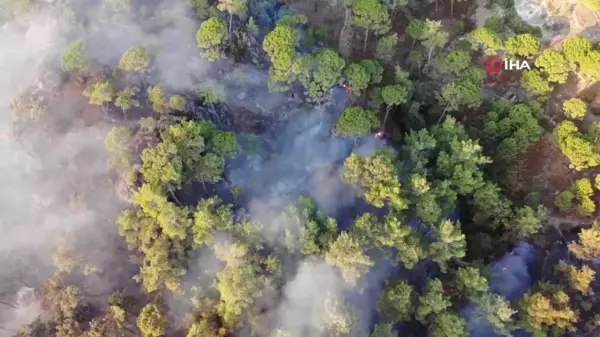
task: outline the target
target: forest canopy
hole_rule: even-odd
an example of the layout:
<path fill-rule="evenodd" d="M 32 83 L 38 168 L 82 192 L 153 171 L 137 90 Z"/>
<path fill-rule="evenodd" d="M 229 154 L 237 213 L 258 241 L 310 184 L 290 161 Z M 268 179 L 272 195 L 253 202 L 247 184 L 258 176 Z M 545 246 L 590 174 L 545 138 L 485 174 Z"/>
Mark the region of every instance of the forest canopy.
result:
<path fill-rule="evenodd" d="M 600 91 L 600 53 L 598 38 L 582 34 L 574 24 L 558 37 L 546 25 L 525 17 L 518 1 L 489 1 L 481 12 L 476 1 L 346 0 L 337 2 L 258 0 L 183 0 L 140 3 L 120 0 L 51 4 L 40 1 L 6 0 L 0 3 L 5 39 L 23 43 L 0 53 L 5 61 L 6 116 L 13 118 L 6 128 L 6 214 L 0 219 L 7 238 L 3 243 L 0 303 L 0 336 L 36 337 L 165 336 L 350 337 L 428 336 L 432 337 L 553 336 L 591 336 L 598 333 L 598 288 L 600 172 Z M 531 69 L 491 71 L 485 66 L 489 56 L 529 62 Z M 600 8 L 588 0 L 570 6 L 588 11 Z M 581 15 L 578 9 L 562 15 Z M 41 260 L 29 266 L 28 258 Z"/>

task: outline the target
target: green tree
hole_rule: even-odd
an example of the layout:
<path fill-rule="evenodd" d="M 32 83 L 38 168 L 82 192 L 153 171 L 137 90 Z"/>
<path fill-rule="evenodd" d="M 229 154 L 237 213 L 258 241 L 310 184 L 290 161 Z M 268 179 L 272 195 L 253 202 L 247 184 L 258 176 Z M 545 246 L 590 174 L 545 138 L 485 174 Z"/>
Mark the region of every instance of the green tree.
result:
<path fill-rule="evenodd" d="M 66 72 L 75 71 L 85 72 L 90 70 L 91 64 L 88 58 L 87 53 L 87 47 L 85 43 L 81 41 L 77 41 L 75 42 L 71 42 L 65 49 L 62 54 L 61 59 L 61 65 L 62 69 Z"/>
<path fill-rule="evenodd" d="M 573 206 L 573 202 L 575 198 L 575 195 L 569 190 L 564 190 L 566 191 L 562 191 L 555 197 L 554 204 L 560 211 L 566 211 L 570 210 Z"/>
<path fill-rule="evenodd" d="M 397 332 L 393 329 L 393 324 L 376 324 L 374 328 L 373 333 L 369 336 L 372 337 L 392 337 L 397 336 Z"/>
<path fill-rule="evenodd" d="M 392 19 L 393 21 L 394 16 L 399 8 L 408 5 L 408 0 L 382 0 L 382 3 L 389 9 L 391 13 Z"/>
<path fill-rule="evenodd" d="M 356 286 L 359 279 L 361 279 L 369 270 L 374 264 L 368 256 L 363 251 L 358 240 L 352 237 L 345 232 L 342 232 L 330 246 L 325 255 L 325 260 L 327 263 L 340 269 L 344 280 L 352 286 Z"/>
<path fill-rule="evenodd" d="M 417 215 L 424 223 L 428 224 L 432 224 L 438 221 L 442 213 L 442 209 L 437 201 L 437 197 L 434 190 L 419 196 L 416 202 L 415 200 L 416 205 Z"/>
<path fill-rule="evenodd" d="M 406 30 L 409 36 L 412 38 L 413 42 L 411 47 L 411 51 L 413 49 L 416 41 L 418 41 L 422 40 L 425 33 L 426 28 L 425 25 L 425 21 L 418 19 L 411 19 L 409 22 Z"/>
<path fill-rule="evenodd" d="M 500 295 L 493 293 L 484 293 L 474 299 L 476 300 L 477 306 L 474 312 L 474 317 L 476 322 L 486 319 L 492 327 L 494 332 L 500 335 L 509 337 L 512 336 L 511 331 L 515 328 L 515 324 L 513 322 L 513 315 L 517 313 L 517 311 L 512 309 L 509 301 Z"/>
<path fill-rule="evenodd" d="M 427 258 L 427 250 L 424 241 L 419 234 L 413 231 L 411 227 L 403 222 L 396 212 L 389 212 L 381 222 L 373 214 L 367 213 L 360 216 L 354 223 L 352 227 L 352 234 L 365 246 L 387 258 L 393 258 L 392 249 L 396 250 L 396 255 L 395 262 L 402 262 L 407 269 L 411 269 L 421 260 Z"/>
<path fill-rule="evenodd" d="M 189 1 L 194 9 L 195 9 L 196 15 L 200 20 L 205 20 L 217 13 L 216 12 L 215 9 L 211 5 L 209 1 L 207 0 L 189 0 Z"/>
<path fill-rule="evenodd" d="M 179 111 L 186 111 L 187 109 L 187 101 L 184 96 L 178 95 L 174 95 L 169 98 L 169 105 L 171 109 Z"/>
<path fill-rule="evenodd" d="M 250 17 L 246 26 L 247 31 L 254 34 L 258 32 L 259 30 L 259 28 L 255 21 L 254 17 Z"/>
<path fill-rule="evenodd" d="M 353 22 L 365 30 L 363 50 L 366 50 L 368 35 L 369 31 L 372 31 L 379 35 L 387 33 L 391 28 L 390 16 L 386 7 L 377 0 L 356 0 L 353 4 L 353 11 L 354 13 Z"/>
<path fill-rule="evenodd" d="M 222 200 L 218 197 L 212 197 L 210 198 L 200 200 L 195 210 L 194 217 L 194 223 L 192 228 L 194 243 L 198 245 L 206 244 L 210 246 L 214 245 L 216 232 L 228 230 L 233 227 L 233 220 L 231 214 L 231 205 L 223 205 Z"/>
<path fill-rule="evenodd" d="M 569 73 L 570 67 L 569 63 L 563 54 L 553 49 L 545 49 L 541 55 L 535 60 L 535 66 L 548 75 L 548 81 L 557 83 L 562 84 L 566 83 L 567 78 Z"/>
<path fill-rule="evenodd" d="M 101 80 L 96 82 L 89 86 L 84 90 L 83 95 L 89 98 L 89 103 L 95 105 L 103 105 L 104 103 L 111 102 L 113 98 L 114 94 L 114 89 L 112 80 Z"/>
<path fill-rule="evenodd" d="M 488 290 L 488 283 L 487 279 L 481 276 L 479 269 L 472 267 L 459 267 L 456 273 L 456 278 L 457 288 L 460 292 L 466 296 L 470 297 L 486 291 Z"/>
<path fill-rule="evenodd" d="M 463 125 L 458 122 L 452 117 L 448 117 L 440 124 L 435 125 L 429 130 L 411 131 L 405 139 L 406 143 L 404 147 L 405 154 L 411 164 L 412 172 L 428 172 L 431 168 L 436 178 L 444 180 L 439 185 L 439 192 L 446 200 L 449 213 L 454 207 L 454 203 L 458 194 L 471 194 L 484 185 L 483 175 L 481 165 L 491 162 L 489 158 L 481 154 L 482 147 L 476 142 L 469 138 Z"/>
<path fill-rule="evenodd" d="M 383 207 L 386 201 L 393 207 L 399 209 L 407 209 L 407 201 L 401 196 L 400 183 L 396 170 L 391 159 L 381 153 L 377 153 L 368 157 L 355 154 L 350 155 L 345 161 L 345 170 L 342 174 L 342 181 L 347 184 L 351 184 L 363 189 L 364 198 L 370 203 L 377 207 Z"/>
<path fill-rule="evenodd" d="M 577 64 L 581 63 L 592 49 L 592 46 L 589 40 L 584 37 L 580 36 L 574 36 L 563 40 L 562 45 L 563 53 L 567 60 L 571 65 L 571 67 L 575 68 Z"/>
<path fill-rule="evenodd" d="M 115 106 L 120 107 L 124 112 L 134 107 L 139 107 L 140 105 L 139 101 L 133 98 L 133 97 L 139 93 L 139 88 L 134 86 L 128 86 L 117 93 L 115 102 Z"/>
<path fill-rule="evenodd" d="M 212 17 L 202 23 L 196 35 L 197 46 L 206 50 L 201 53 L 202 57 L 210 61 L 215 61 L 220 57 L 219 52 L 219 47 L 227 36 L 227 27 L 224 21 L 216 17 Z"/>
<path fill-rule="evenodd" d="M 381 95 L 385 104 L 387 105 L 385 118 L 384 116 L 383 128 L 385 128 L 385 124 L 390 111 L 394 106 L 400 105 L 406 102 L 408 98 L 408 91 L 406 87 L 402 85 L 389 85 L 384 87 L 381 91 Z"/>
<path fill-rule="evenodd" d="M 246 15 L 248 10 L 247 0 L 219 0 L 219 4 L 217 6 L 218 10 L 226 12 L 229 14 L 229 22 L 228 31 L 231 32 L 232 26 L 233 15 L 236 15 L 242 17 Z"/>
<path fill-rule="evenodd" d="M 560 261 L 560 262 L 557 266 L 557 271 L 561 273 L 565 276 L 570 287 L 580 292 L 584 295 L 590 295 L 594 293 L 591 284 L 595 279 L 595 270 L 584 264 L 580 269 L 576 266 L 568 264 L 564 261 Z"/>
<path fill-rule="evenodd" d="M 576 98 L 572 98 L 563 102 L 563 109 L 565 114 L 568 118 L 575 119 L 584 119 L 587 108 L 585 102 L 580 99 Z"/>
<path fill-rule="evenodd" d="M 391 63 L 393 60 L 398 42 L 398 37 L 397 33 L 392 33 L 387 35 L 380 38 L 377 42 L 375 57 L 379 60 L 385 63 Z"/>
<path fill-rule="evenodd" d="M 459 223 L 454 224 L 451 220 L 442 220 L 439 226 L 436 230 L 436 241 L 431 244 L 430 248 L 434 261 L 439 263 L 442 271 L 445 271 L 447 263 L 450 259 L 455 258 L 460 259 L 466 255 L 466 236 L 461 232 Z"/>
<path fill-rule="evenodd" d="M 427 65 L 429 65 L 430 60 L 434 49 L 443 47 L 448 41 L 448 33 L 442 28 L 441 21 L 437 21 L 426 19 L 425 22 L 425 28 L 421 37 L 422 44 L 428 49 Z"/>
<path fill-rule="evenodd" d="M 492 111 L 487 114 L 487 119 L 484 126 L 485 139 L 489 142 L 489 146 L 497 149 L 495 159 L 504 162 L 514 162 L 523 156 L 528 150 L 531 144 L 538 141 L 542 137 L 543 130 L 539 122 L 539 118 L 541 107 L 536 103 L 514 105 L 512 108 L 504 101 L 494 101 Z"/>
<path fill-rule="evenodd" d="M 56 325 L 55 330 L 56 337 L 69 337 L 80 336 L 82 332 L 77 319 L 77 313 L 81 308 L 82 294 L 80 289 L 71 285 L 67 286 L 63 285 L 59 273 L 53 277 L 44 285 L 47 301 L 53 314 L 53 318 Z"/>
<path fill-rule="evenodd" d="M 553 134 L 562 152 L 570 161 L 570 167 L 580 170 L 600 165 L 600 154 L 598 154 L 593 143 L 582 134 L 579 131 L 578 127 L 571 121 L 564 120 L 558 124 L 553 131 Z"/>
<path fill-rule="evenodd" d="M 218 327 L 213 320 L 209 317 L 202 316 L 198 321 L 193 323 L 190 327 L 185 337 L 215 337 L 218 335 L 217 330 L 218 332 Z"/>
<path fill-rule="evenodd" d="M 168 324 L 168 319 L 162 309 L 158 304 L 154 303 L 149 303 L 143 307 L 138 317 L 137 322 L 138 327 L 142 333 L 144 337 L 159 337 L 163 336 L 166 332 Z"/>
<path fill-rule="evenodd" d="M 437 277 L 429 280 L 426 286 L 425 291 L 419 298 L 419 302 L 416 311 L 416 317 L 418 320 L 423 322 L 432 314 L 436 316 L 451 306 L 450 299 L 445 296 L 442 282 Z"/>
<path fill-rule="evenodd" d="M 507 228 L 512 236 L 518 240 L 526 239 L 527 238 L 541 230 L 543 226 L 543 220 L 546 215 L 546 211 L 544 207 L 540 205 L 536 210 L 528 206 L 524 206 L 517 209 L 511 221 L 506 223 Z"/>
<path fill-rule="evenodd" d="M 594 83 L 600 80 L 600 67 L 597 66 L 600 64 L 600 52 L 596 51 L 590 51 L 580 62 L 580 67 L 579 69 L 582 76 L 586 82 L 585 84 L 586 88 L 589 83 Z"/>
<path fill-rule="evenodd" d="M 535 96 L 544 96 L 552 90 L 552 88 L 548 80 L 544 79 L 540 71 L 536 69 L 531 70 L 527 70 L 522 72 L 521 79 L 521 85 L 530 95 Z"/>
<path fill-rule="evenodd" d="M 446 111 L 458 111 L 462 106 L 473 108 L 479 107 L 481 105 L 482 101 L 481 87 L 479 83 L 475 83 L 470 81 L 458 80 L 445 84 L 442 88 L 438 98 L 443 105 Z"/>
<path fill-rule="evenodd" d="M 126 127 L 118 126 L 120 127 L 113 127 L 106 137 L 105 142 L 105 146 L 109 155 L 109 161 L 111 166 L 121 171 L 127 171 L 131 170 L 133 155 L 131 148 L 132 134 L 130 130 Z"/>
<path fill-rule="evenodd" d="M 408 97 L 408 92 L 407 88 L 401 85 L 389 85 L 382 88 L 381 94 L 384 102 L 388 107 L 400 105 L 406 102 Z"/>
<path fill-rule="evenodd" d="M 382 81 L 384 69 L 376 60 L 366 59 L 358 62 L 362 67 L 366 70 L 369 77 L 369 83 L 378 84 Z"/>
<path fill-rule="evenodd" d="M 369 83 L 370 79 L 369 75 L 368 70 L 358 63 L 350 63 L 344 70 L 344 74 L 348 82 L 350 90 L 355 94 L 359 94 L 362 90 L 366 89 Z"/>
<path fill-rule="evenodd" d="M 276 25 L 285 25 L 289 26 L 293 28 L 297 28 L 302 25 L 306 25 L 308 23 L 308 19 L 306 16 L 299 14 L 288 14 L 279 19 L 276 23 Z"/>
<path fill-rule="evenodd" d="M 416 298 L 416 294 L 412 286 L 407 282 L 403 280 L 399 280 L 385 285 L 383 296 L 379 303 L 379 307 L 384 321 L 394 324 L 401 321 L 406 321 L 410 319 L 415 310 Z"/>
<path fill-rule="evenodd" d="M 228 146 L 231 146 L 231 139 L 223 141 L 218 139 L 221 132 L 216 131 L 214 124 L 206 121 L 194 122 L 196 121 L 183 121 L 178 124 L 170 126 L 163 134 L 163 138 L 168 143 L 173 143 L 177 148 L 177 153 L 183 161 L 183 165 L 186 180 L 194 179 L 202 182 L 211 183 L 215 183 L 221 180 L 224 168 L 224 159 L 223 154 L 231 150 Z"/>
<path fill-rule="evenodd" d="M 556 291 L 547 294 L 543 292 L 532 292 L 528 293 L 523 296 L 522 304 L 526 322 L 534 329 L 543 329 L 553 327 L 564 329 L 574 329 L 574 325 L 578 320 L 578 312 L 571 308 L 569 295 L 562 291 Z"/>
<path fill-rule="evenodd" d="M 217 244 L 214 246 L 215 254 L 219 260 L 225 263 L 225 267 L 221 271 L 217 273 L 217 279 L 215 285 L 220 295 L 220 300 L 218 308 L 218 312 L 222 319 L 226 327 L 232 328 L 239 324 L 240 320 L 244 317 L 252 317 L 253 306 L 257 298 L 262 295 L 266 295 L 270 293 L 270 280 L 265 275 L 261 275 L 261 269 L 259 264 L 252 259 L 249 247 L 245 244 L 237 241 L 232 244 Z"/>
<path fill-rule="evenodd" d="M 155 207 L 151 215 L 144 210 L 136 211 L 126 210 L 118 217 L 119 232 L 126 240 L 130 249 L 135 249 L 142 254 L 139 274 L 134 277 L 135 281 L 142 282 L 144 291 L 153 292 L 165 286 L 172 291 L 178 291 L 180 285 L 179 278 L 187 272 L 182 266 L 182 258 L 183 254 L 182 247 L 177 241 L 173 241 L 160 234 L 162 229 L 156 218 L 160 210 Z M 164 206 L 167 202 L 165 197 L 156 196 L 157 206 Z M 144 194 L 153 197 L 150 189 L 144 183 Z M 143 206 L 148 208 L 145 199 Z M 136 199 L 133 203 L 137 203 L 140 198 Z"/>
<path fill-rule="evenodd" d="M 154 190 L 161 190 L 164 186 L 171 187 L 169 186 L 179 187 L 182 180 L 183 161 L 177 152 L 177 145 L 170 143 L 162 142 L 155 147 L 145 149 L 142 153 L 142 165 L 141 172 L 143 175 L 145 182 L 149 184 Z"/>
<path fill-rule="evenodd" d="M 141 207 L 146 214 L 157 221 L 166 237 L 170 239 L 183 240 L 187 237 L 187 232 L 192 223 L 189 217 L 189 209 L 186 207 L 179 207 L 173 203 L 168 201 L 166 195 L 159 190 L 153 190 L 149 184 L 144 184 L 133 195 L 134 202 Z"/>
<path fill-rule="evenodd" d="M 299 45 L 300 35 L 294 28 L 287 25 L 277 25 L 273 31 L 269 32 L 263 41 L 263 48 L 271 60 L 271 66 L 269 70 L 270 84 L 270 90 L 275 91 L 284 91 L 288 89 L 287 85 L 278 84 L 278 82 L 282 82 L 286 84 L 292 83 L 295 79 L 294 75 L 292 72 L 292 67 L 297 60 L 301 57 L 296 51 L 296 47 Z"/>
<path fill-rule="evenodd" d="M 537 38 L 530 34 L 521 34 L 508 38 L 505 44 L 505 48 L 507 52 L 513 55 L 518 56 L 529 58 L 536 55 L 540 53 L 541 48 L 541 44 Z"/>
<path fill-rule="evenodd" d="M 338 52 L 330 48 L 323 48 L 317 52 L 314 58 L 314 65 L 310 64 L 312 69 L 314 67 L 309 76 L 300 76 L 300 80 L 307 89 L 310 97 L 319 97 L 328 92 L 338 81 L 345 66 L 345 62 Z"/>
<path fill-rule="evenodd" d="M 503 35 L 504 34 L 506 29 L 505 25 L 505 21 L 503 17 L 497 15 L 493 15 L 486 19 L 483 26 L 491 32 L 499 35 Z"/>
<path fill-rule="evenodd" d="M 472 67 L 467 67 L 461 74 L 458 79 L 460 81 L 466 81 L 480 85 L 482 81 L 487 77 L 486 73 L 482 68 L 471 66 Z"/>
<path fill-rule="evenodd" d="M 371 133 L 373 129 L 379 126 L 379 122 L 376 115 L 372 111 L 357 107 L 346 108 L 338 122 L 335 129 L 344 136 L 351 137 L 363 137 Z"/>
<path fill-rule="evenodd" d="M 575 255 L 578 259 L 585 260 L 596 260 L 600 258 L 600 222 L 595 221 L 591 228 L 582 229 L 578 236 L 578 240 L 569 243 L 568 246 L 569 251 Z"/>
<path fill-rule="evenodd" d="M 336 238 L 338 233 L 337 222 L 332 218 L 327 216 L 321 211 L 317 207 L 315 203 L 312 199 L 304 197 L 300 197 L 298 203 L 287 208 L 284 213 L 284 221 L 290 225 L 286 230 L 286 244 L 289 252 L 295 252 L 299 251 L 305 255 L 317 255 L 325 252 Z"/>
<path fill-rule="evenodd" d="M 470 194 L 483 186 L 483 179 L 481 165 L 491 163 L 490 159 L 482 154 L 482 147 L 476 142 L 470 139 L 466 133 L 464 126 L 451 117 L 447 117 L 442 123 L 432 127 L 431 131 L 434 137 L 437 141 L 437 164 L 435 170 L 435 174 L 440 177 L 450 180 L 451 187 L 461 194 Z M 454 203 L 454 197 L 450 200 Z"/>
<path fill-rule="evenodd" d="M 119 63 L 119 68 L 126 71 L 139 72 L 146 72 L 150 64 L 150 54 L 145 48 L 138 46 L 133 46 L 126 50 L 122 56 Z"/>
<path fill-rule="evenodd" d="M 468 68 L 471 63 L 471 57 L 469 52 L 461 50 L 450 51 L 439 56 L 437 63 L 439 69 L 445 72 L 450 72 L 456 75 L 460 75 L 462 71 Z"/>
<path fill-rule="evenodd" d="M 210 149 L 216 154 L 222 156 L 228 156 L 233 159 L 237 153 L 237 137 L 235 133 L 231 132 L 220 131 L 213 134 L 211 140 L 211 145 Z"/>
<path fill-rule="evenodd" d="M 596 205 L 592 198 L 594 194 L 591 182 L 589 178 L 582 178 L 574 182 L 572 189 L 579 203 L 578 208 L 579 213 L 583 215 L 590 215 L 594 213 L 596 209 Z"/>
<path fill-rule="evenodd" d="M 478 210 L 491 217 L 496 221 L 502 222 L 507 219 L 512 214 L 511 207 L 511 203 L 502 193 L 501 189 L 494 183 L 486 182 L 481 188 L 477 189 L 473 195 L 474 204 Z"/>
<path fill-rule="evenodd" d="M 442 311 L 434 317 L 432 322 L 429 328 L 429 336 L 434 337 L 466 337 L 470 336 L 470 335 L 467 329 L 467 325 L 464 319 L 455 313 L 450 311 Z"/>
<path fill-rule="evenodd" d="M 157 112 L 162 113 L 166 112 L 167 99 L 163 88 L 159 86 L 154 86 L 147 89 L 148 98 L 152 104 L 153 109 Z"/>
<path fill-rule="evenodd" d="M 216 131 L 214 124 L 206 121 L 188 121 L 184 120 L 177 124 L 169 126 L 162 134 L 163 141 L 153 148 L 145 149 L 142 153 L 142 173 L 146 182 L 151 185 L 153 190 L 160 191 L 165 188 L 180 188 L 182 182 L 188 182 L 192 180 L 197 180 L 202 182 L 215 183 L 221 179 L 224 167 L 224 154 L 229 154 L 232 139 L 226 135 L 224 139 L 219 139 L 221 132 Z M 235 148 L 235 138 L 232 144 Z"/>
<path fill-rule="evenodd" d="M 469 41 L 471 42 L 473 50 L 476 50 L 481 47 L 486 55 L 496 55 L 500 51 L 504 49 L 504 45 L 501 37 L 495 32 L 485 27 L 481 27 L 474 30 L 469 34 Z"/>

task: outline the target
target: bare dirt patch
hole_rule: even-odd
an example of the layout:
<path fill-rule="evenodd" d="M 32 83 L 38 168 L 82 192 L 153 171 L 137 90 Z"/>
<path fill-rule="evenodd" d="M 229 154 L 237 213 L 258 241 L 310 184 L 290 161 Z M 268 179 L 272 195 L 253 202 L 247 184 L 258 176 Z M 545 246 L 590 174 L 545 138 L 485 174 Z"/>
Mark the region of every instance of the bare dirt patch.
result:
<path fill-rule="evenodd" d="M 344 10 L 341 5 L 337 5 L 335 0 L 330 1 L 324 0 L 289 0 L 287 3 L 291 9 L 300 14 L 305 15 L 308 19 L 310 24 L 325 30 L 329 38 L 334 40 L 338 40 L 344 19 Z"/>
<path fill-rule="evenodd" d="M 471 0 L 454 0 L 453 6 L 451 1 L 438 0 L 436 6 L 436 2 L 430 3 L 421 14 L 426 18 L 433 20 L 458 19 L 465 19 L 471 17 L 476 11 L 475 1 Z"/>
<path fill-rule="evenodd" d="M 566 83 L 561 85 L 553 91 L 547 104 L 544 113 L 544 117 L 549 124 L 550 131 L 558 123 L 565 118 L 562 106 L 563 102 L 569 99 L 577 96 L 578 80 L 575 75 L 570 75 Z"/>
<path fill-rule="evenodd" d="M 553 203 L 554 197 L 557 193 L 570 187 L 576 175 L 576 171 L 569 168 L 569 161 L 552 142 L 551 136 L 549 135 L 531 146 L 523 162 L 520 179 L 525 193 L 534 192 L 541 192 L 544 203 Z"/>
<path fill-rule="evenodd" d="M 600 169 L 590 169 L 583 171 L 579 171 L 569 168 L 569 160 L 563 155 L 558 147 L 553 143 L 551 134 L 547 134 L 543 139 L 532 145 L 521 164 L 517 169 L 517 179 L 520 190 L 518 194 L 522 196 L 532 192 L 539 192 L 542 204 L 550 210 L 552 215 L 559 215 L 563 220 L 583 224 L 590 223 L 592 219 L 600 213 L 599 209 L 593 217 L 579 215 L 576 209 L 565 213 L 558 211 L 554 205 L 554 199 L 559 192 L 570 189 L 575 180 L 587 177 L 593 181 L 594 176 L 599 173 Z M 600 193 L 596 193 L 594 197 L 597 205 L 600 200 Z"/>

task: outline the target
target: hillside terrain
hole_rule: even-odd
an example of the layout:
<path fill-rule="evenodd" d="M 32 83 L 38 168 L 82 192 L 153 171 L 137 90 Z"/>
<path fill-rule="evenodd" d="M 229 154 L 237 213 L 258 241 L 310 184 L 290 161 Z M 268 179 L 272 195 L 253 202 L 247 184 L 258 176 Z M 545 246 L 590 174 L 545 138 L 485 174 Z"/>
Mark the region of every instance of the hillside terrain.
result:
<path fill-rule="evenodd" d="M 600 335 L 600 283 L 596 280 L 600 259 L 600 1 L 585 0 L 0 0 L 0 36 L 6 47 L 0 50 L 1 172 L 0 259 L 0 337 L 497 337 L 591 337 Z"/>

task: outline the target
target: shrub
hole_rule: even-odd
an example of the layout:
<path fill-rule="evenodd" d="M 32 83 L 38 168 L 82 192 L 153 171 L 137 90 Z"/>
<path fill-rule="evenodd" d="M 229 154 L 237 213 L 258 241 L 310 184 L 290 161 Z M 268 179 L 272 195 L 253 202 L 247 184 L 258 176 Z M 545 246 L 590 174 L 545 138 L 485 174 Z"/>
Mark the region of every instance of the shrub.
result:
<path fill-rule="evenodd" d="M 585 116 L 587 108 L 585 102 L 577 98 L 573 98 L 563 102 L 563 107 L 565 115 L 569 118 L 574 119 L 583 119 Z"/>
<path fill-rule="evenodd" d="M 575 196 L 571 191 L 567 190 L 560 192 L 555 198 L 554 203 L 557 208 L 562 211 L 566 211 L 572 208 L 573 206 L 573 201 L 575 197 Z"/>
<path fill-rule="evenodd" d="M 591 180 L 588 178 L 584 178 L 576 181 L 573 186 L 573 191 L 575 194 L 575 196 L 579 202 L 578 209 L 579 213 L 583 215 L 590 215 L 595 212 L 596 207 L 594 202 L 591 198 L 594 193 L 592 186 Z"/>

